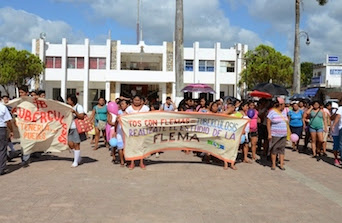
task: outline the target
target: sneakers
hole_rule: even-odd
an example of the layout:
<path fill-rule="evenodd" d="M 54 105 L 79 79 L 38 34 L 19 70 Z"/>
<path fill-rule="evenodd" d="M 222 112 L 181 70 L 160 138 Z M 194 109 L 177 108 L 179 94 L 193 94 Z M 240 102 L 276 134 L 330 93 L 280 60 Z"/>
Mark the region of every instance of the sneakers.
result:
<path fill-rule="evenodd" d="M 337 158 L 336 160 L 335 158 L 334 165 L 339 166 L 342 164 L 340 162 Z"/>

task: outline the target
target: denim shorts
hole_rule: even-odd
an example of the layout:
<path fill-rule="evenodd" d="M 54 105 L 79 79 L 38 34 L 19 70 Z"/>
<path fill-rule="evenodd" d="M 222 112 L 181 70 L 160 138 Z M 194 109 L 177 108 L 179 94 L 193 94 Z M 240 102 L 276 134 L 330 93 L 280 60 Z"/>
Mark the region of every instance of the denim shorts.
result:
<path fill-rule="evenodd" d="M 310 127 L 309 129 L 310 133 L 317 132 L 315 133 L 323 132 L 323 129 L 315 129 Z"/>

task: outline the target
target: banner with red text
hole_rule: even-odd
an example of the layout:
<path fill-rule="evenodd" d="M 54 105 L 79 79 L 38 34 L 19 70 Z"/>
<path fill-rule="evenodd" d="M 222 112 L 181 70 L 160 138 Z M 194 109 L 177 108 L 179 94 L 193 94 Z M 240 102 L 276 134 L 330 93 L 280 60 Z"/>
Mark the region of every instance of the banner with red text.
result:
<path fill-rule="evenodd" d="M 124 115 L 120 117 L 120 122 L 123 128 L 125 143 L 125 159 L 132 160 L 140 159 L 148 156 L 156 152 L 164 150 L 192 150 L 205 152 L 231 163 L 235 162 L 239 146 L 242 133 L 248 121 L 247 119 L 236 118 L 221 114 L 190 113 L 188 112 L 158 112 L 137 113 L 128 115 Z"/>
<path fill-rule="evenodd" d="M 68 132 L 72 119 L 71 106 L 65 104 L 57 101 L 40 98 L 24 97 L 12 100 L 7 105 L 12 107 L 12 112 L 16 118 L 15 124 L 19 131 L 20 135 L 20 143 L 23 150 L 24 154 L 28 154 L 39 151 L 59 152 L 68 149 Z"/>

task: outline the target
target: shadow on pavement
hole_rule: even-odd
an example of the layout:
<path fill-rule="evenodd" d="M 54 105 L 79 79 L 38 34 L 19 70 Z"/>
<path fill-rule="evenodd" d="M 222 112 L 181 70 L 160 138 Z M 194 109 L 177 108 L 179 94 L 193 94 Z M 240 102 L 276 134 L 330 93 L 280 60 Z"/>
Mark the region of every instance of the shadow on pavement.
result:
<path fill-rule="evenodd" d="M 73 160 L 73 158 L 67 157 L 62 157 L 54 155 L 46 154 L 39 154 L 41 155 L 36 155 L 31 157 L 31 163 L 44 161 L 53 160 L 67 161 L 72 162 Z M 83 156 L 82 157 L 82 162 L 83 164 L 87 163 L 91 163 L 99 161 L 97 160 L 89 157 Z"/>

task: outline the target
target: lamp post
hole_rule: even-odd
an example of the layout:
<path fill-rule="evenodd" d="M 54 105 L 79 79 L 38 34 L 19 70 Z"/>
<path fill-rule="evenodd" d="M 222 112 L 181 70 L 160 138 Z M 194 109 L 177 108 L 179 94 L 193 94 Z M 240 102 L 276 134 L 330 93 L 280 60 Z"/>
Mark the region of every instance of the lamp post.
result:
<path fill-rule="evenodd" d="M 295 93 L 299 94 L 300 92 L 300 82 L 301 78 L 300 65 L 300 41 L 299 41 L 301 36 L 305 36 L 306 38 L 306 45 L 309 45 L 310 43 L 310 39 L 308 33 L 304 31 L 300 31 L 299 33 L 295 35 L 295 39 L 294 58 L 294 64 L 293 83 L 293 93 Z"/>

